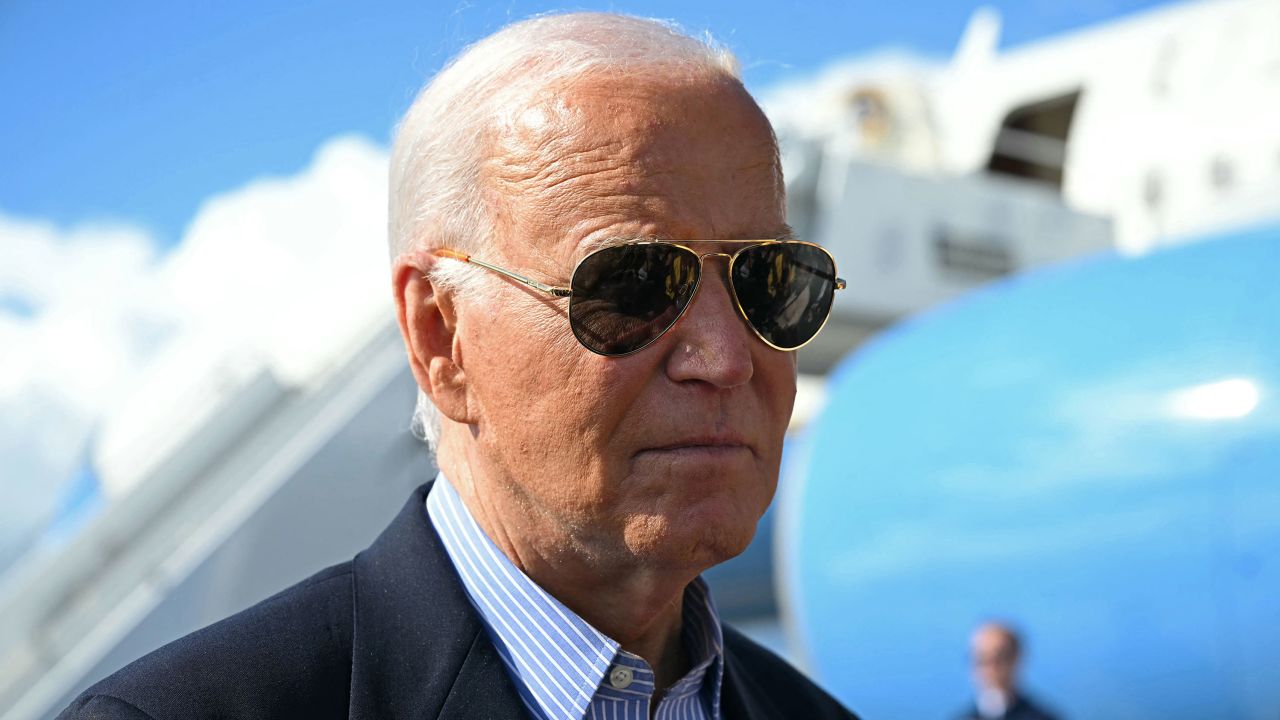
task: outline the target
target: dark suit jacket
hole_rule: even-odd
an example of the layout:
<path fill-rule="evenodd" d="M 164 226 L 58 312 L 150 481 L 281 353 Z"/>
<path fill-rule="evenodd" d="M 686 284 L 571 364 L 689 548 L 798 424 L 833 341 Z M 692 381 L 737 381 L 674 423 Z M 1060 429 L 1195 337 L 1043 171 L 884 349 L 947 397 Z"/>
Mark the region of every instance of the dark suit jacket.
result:
<path fill-rule="evenodd" d="M 393 522 L 371 546 L 348 563 L 332 567 L 240 613 L 169 644 L 131 664 L 85 691 L 58 718 L 106 718 L 149 719 L 241 718 L 372 719 L 518 718 L 527 714 L 423 507 L 429 483 L 416 491 Z M 853 715 L 784 662 L 727 626 L 722 707 L 726 718 L 849 718 Z"/>
<path fill-rule="evenodd" d="M 1009 706 L 999 720 L 1056 720 L 1056 716 L 1036 704 L 1026 697 L 1021 695 L 1015 695 Z M 978 712 L 976 706 L 972 706 L 964 714 L 960 716 L 959 720 L 982 720 L 982 716 Z"/>

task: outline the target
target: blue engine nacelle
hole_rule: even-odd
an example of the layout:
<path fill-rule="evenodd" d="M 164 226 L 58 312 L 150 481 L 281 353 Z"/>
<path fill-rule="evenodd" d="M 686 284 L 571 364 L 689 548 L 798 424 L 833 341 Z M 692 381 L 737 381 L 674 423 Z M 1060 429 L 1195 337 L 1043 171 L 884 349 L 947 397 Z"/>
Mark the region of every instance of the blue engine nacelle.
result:
<path fill-rule="evenodd" d="M 984 618 L 1008 619 L 1027 633 L 1026 686 L 1069 719 L 1280 718 L 1280 227 L 1129 258 L 1106 256 L 1010 279 L 890 330 L 843 362 L 831 377 L 828 401 L 791 468 L 778 520 L 782 600 L 803 660 L 824 685 L 867 718 L 952 718 L 969 699 L 967 633 Z"/>

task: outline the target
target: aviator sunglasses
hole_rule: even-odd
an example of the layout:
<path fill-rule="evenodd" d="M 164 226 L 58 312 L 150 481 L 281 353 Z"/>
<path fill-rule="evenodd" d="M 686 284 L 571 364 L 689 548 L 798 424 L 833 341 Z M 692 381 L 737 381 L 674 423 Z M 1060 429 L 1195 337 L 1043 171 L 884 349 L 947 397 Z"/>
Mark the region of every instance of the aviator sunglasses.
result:
<path fill-rule="evenodd" d="M 739 313 L 762 341 L 776 350 L 793 351 L 813 340 L 829 318 L 835 291 L 845 287 L 845 281 L 838 277 L 834 259 L 824 248 L 804 241 L 766 240 L 715 240 L 672 242 L 646 241 L 607 246 L 585 256 L 575 267 L 568 287 L 549 285 L 451 249 L 437 249 L 434 254 L 481 266 L 548 295 L 569 298 L 568 318 L 572 332 L 582 345 L 596 354 L 614 357 L 628 355 L 647 347 L 674 326 L 691 303 L 703 273 L 703 261 L 708 257 L 726 257 L 732 297 Z M 694 251 L 688 244 L 743 245 L 735 253 Z"/>

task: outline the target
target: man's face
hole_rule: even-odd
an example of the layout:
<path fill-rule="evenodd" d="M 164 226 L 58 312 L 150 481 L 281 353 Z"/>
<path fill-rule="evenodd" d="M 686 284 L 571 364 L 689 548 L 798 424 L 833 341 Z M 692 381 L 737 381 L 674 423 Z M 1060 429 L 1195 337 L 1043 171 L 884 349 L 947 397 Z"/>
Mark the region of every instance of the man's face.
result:
<path fill-rule="evenodd" d="M 461 307 L 457 331 L 475 425 L 472 429 L 479 492 L 504 495 L 504 534 L 525 538 L 544 558 L 567 552 L 624 567 L 636 565 L 706 568 L 744 550 L 775 490 L 783 436 L 794 403 L 795 354 L 775 351 L 757 339 L 733 306 L 723 258 L 708 258 L 696 297 L 679 323 L 651 346 L 629 357 L 609 358 L 590 353 L 573 338 L 566 317 L 567 304 L 505 283 L 497 303 Z M 613 238 L 655 237 L 674 240 L 770 238 L 785 233 L 782 180 L 768 123 L 740 86 L 722 80 L 699 82 L 603 77 L 584 79 L 529 106 L 494 133 L 492 159 L 483 170 L 502 256 L 492 260 L 547 282 L 567 285 L 573 266 L 597 243 Z M 693 246 L 700 251 L 734 251 L 735 246 Z"/>
<path fill-rule="evenodd" d="M 991 626 L 985 626 L 976 631 L 972 639 L 972 656 L 974 667 L 975 680 L 979 688 L 997 689 L 1007 693 L 1012 692 L 1015 686 L 1017 657 L 1007 634 L 999 628 Z"/>

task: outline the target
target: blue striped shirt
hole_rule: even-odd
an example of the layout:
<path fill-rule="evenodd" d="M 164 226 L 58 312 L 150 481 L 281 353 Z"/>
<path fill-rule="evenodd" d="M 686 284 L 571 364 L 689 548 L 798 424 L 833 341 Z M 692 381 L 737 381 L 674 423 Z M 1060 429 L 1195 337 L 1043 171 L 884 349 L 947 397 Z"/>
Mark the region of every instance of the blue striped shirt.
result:
<path fill-rule="evenodd" d="M 427 497 L 427 512 L 527 709 L 535 719 L 648 720 L 654 692 L 654 673 L 648 663 L 587 623 L 516 568 L 480 528 L 448 480 L 441 474 Z M 723 675 L 723 640 L 719 620 L 705 583 L 699 578 L 689 585 L 684 596 L 682 638 L 693 668 L 662 695 L 655 716 L 658 720 L 720 720 L 720 691 Z"/>

